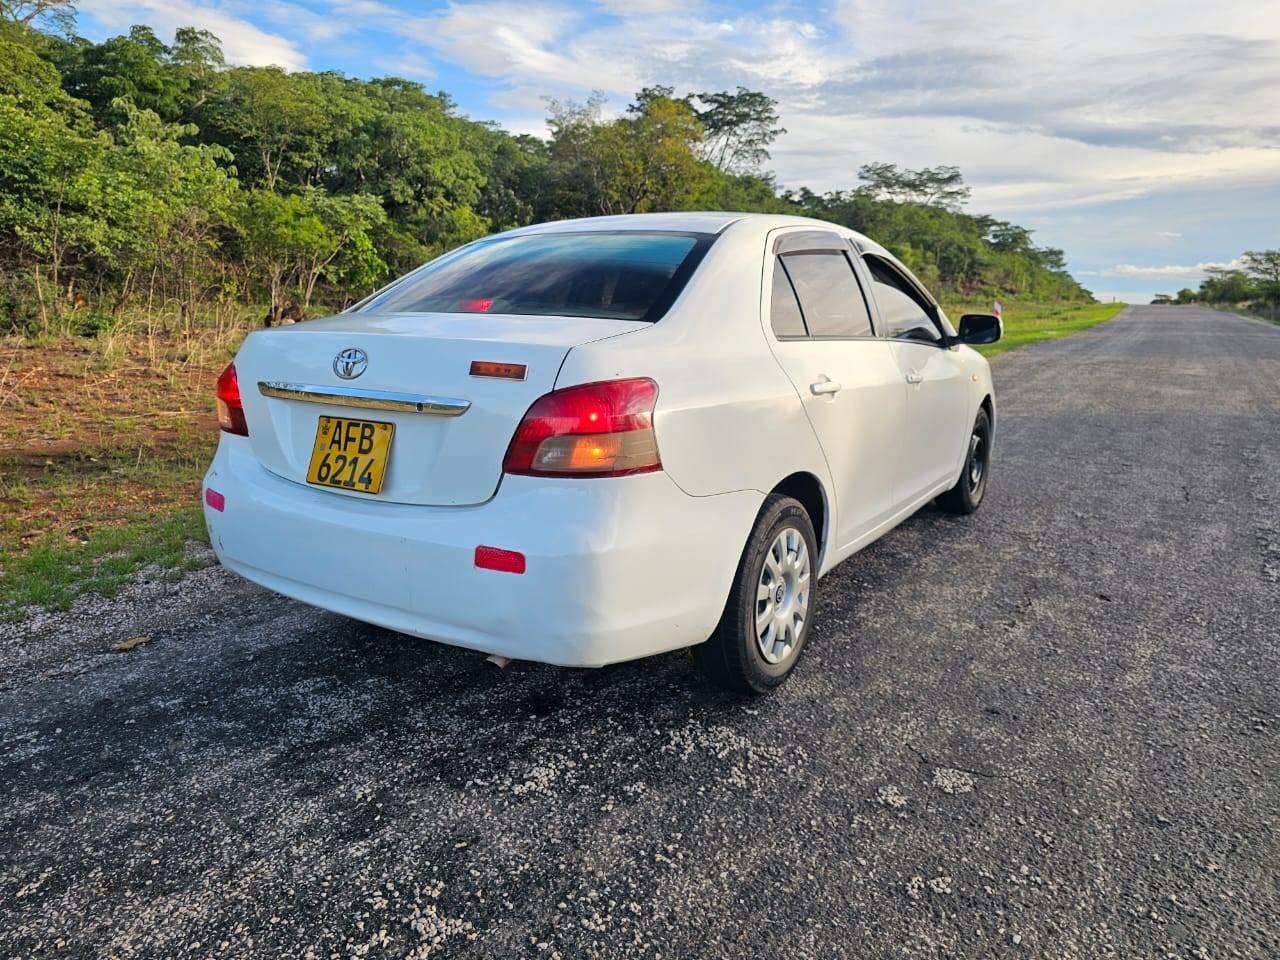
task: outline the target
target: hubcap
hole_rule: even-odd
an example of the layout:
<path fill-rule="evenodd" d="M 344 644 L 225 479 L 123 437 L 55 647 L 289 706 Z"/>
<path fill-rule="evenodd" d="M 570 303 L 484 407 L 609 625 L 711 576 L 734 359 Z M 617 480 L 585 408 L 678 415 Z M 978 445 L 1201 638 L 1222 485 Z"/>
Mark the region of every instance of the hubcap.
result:
<path fill-rule="evenodd" d="M 765 557 L 758 584 L 755 622 L 758 647 L 765 660 L 771 664 L 781 663 L 793 654 L 802 635 L 809 605 L 810 561 L 805 538 L 797 528 L 786 527 L 776 536 Z"/>

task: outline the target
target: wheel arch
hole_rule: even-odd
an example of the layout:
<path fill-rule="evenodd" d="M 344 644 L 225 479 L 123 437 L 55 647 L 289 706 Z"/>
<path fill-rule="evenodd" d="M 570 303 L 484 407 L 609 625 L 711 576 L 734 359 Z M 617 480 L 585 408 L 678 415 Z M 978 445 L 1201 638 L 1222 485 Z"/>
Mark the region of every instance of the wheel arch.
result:
<path fill-rule="evenodd" d="M 992 438 L 994 438 L 996 431 L 996 414 L 994 400 L 992 394 L 987 392 L 980 403 L 980 408 L 986 410 L 990 424 Z"/>
<path fill-rule="evenodd" d="M 789 496 L 799 501 L 808 513 L 813 524 L 818 543 L 819 565 L 824 556 L 829 537 L 831 512 L 828 505 L 828 496 L 820 479 L 812 473 L 805 471 L 799 471 L 789 475 L 775 485 L 771 492 Z"/>

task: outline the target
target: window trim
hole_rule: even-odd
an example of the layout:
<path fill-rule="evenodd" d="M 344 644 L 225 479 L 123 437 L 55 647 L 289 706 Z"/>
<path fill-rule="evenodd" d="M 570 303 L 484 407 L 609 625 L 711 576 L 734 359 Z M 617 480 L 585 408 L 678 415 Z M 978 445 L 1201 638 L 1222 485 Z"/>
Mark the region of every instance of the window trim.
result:
<path fill-rule="evenodd" d="M 774 330 L 772 312 L 773 285 L 771 280 L 769 327 L 775 338 L 780 341 L 794 341 L 811 339 L 807 321 L 804 315 L 804 310 L 797 291 L 784 261 L 780 255 L 774 255 L 773 260 L 775 267 L 781 268 L 782 273 L 792 294 L 795 304 L 800 316 L 802 326 L 805 332 L 803 335 L 783 335 Z M 776 279 L 776 269 L 772 274 Z"/>
<path fill-rule="evenodd" d="M 886 339 L 878 332 L 877 316 L 868 297 L 867 291 L 853 258 L 848 241 L 836 234 L 818 230 L 807 230 L 785 234 L 773 242 L 773 262 L 781 266 L 794 295 L 806 333 L 802 336 L 796 335 L 779 335 L 773 331 L 771 316 L 769 326 L 770 331 L 778 342 L 816 341 L 821 342 L 853 342 Z M 786 256 L 827 255 L 843 255 L 863 301 L 871 331 L 870 335 L 847 336 L 811 333 L 808 319 L 805 315 L 804 306 L 786 265 Z M 782 239 L 787 236 L 810 236 L 816 234 L 821 234 L 839 238 L 839 247 L 805 247 L 798 249 L 782 250 Z"/>

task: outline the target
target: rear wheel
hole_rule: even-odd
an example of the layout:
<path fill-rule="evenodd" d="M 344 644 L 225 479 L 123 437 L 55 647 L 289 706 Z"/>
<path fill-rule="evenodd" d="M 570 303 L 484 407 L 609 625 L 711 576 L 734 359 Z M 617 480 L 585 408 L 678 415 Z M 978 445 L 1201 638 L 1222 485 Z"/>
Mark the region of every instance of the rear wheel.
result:
<path fill-rule="evenodd" d="M 805 508 L 793 498 L 774 493 L 766 499 L 743 552 L 730 595 L 720 622 L 709 640 L 693 648 L 694 658 L 708 678 L 717 685 L 736 692 L 765 693 L 781 684 L 799 661 L 811 626 L 817 577 L 817 544 L 812 522 Z"/>
<path fill-rule="evenodd" d="M 949 512 L 962 515 L 971 514 L 977 510 L 984 496 L 990 469 L 991 437 L 990 418 L 985 408 L 980 408 L 969 438 L 965 461 L 960 477 L 955 486 L 938 498 L 939 505 Z"/>

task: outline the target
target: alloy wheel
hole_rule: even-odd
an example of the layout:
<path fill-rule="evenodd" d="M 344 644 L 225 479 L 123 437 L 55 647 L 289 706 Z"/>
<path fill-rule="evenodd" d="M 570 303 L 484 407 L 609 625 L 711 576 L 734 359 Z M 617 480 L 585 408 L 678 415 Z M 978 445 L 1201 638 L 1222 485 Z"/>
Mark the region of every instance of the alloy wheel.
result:
<path fill-rule="evenodd" d="M 809 551 L 804 535 L 794 527 L 786 527 L 778 533 L 766 554 L 759 577 L 755 610 L 756 637 L 759 650 L 766 662 L 776 665 L 788 659 L 798 647 L 808 613 L 811 571 Z"/>

